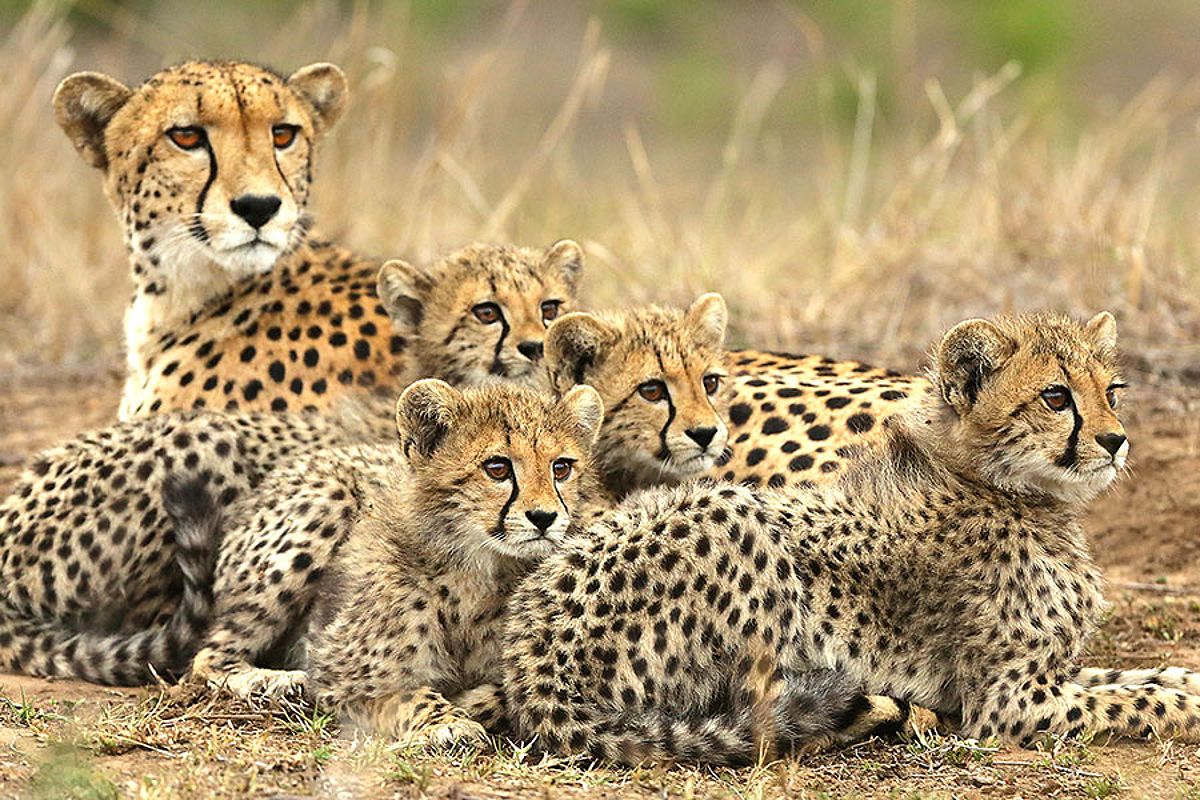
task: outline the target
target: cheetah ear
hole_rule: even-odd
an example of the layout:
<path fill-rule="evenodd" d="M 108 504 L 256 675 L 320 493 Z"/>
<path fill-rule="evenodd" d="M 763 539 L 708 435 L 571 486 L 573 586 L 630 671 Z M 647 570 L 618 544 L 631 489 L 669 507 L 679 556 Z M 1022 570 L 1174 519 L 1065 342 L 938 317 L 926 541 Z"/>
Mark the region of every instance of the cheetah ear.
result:
<path fill-rule="evenodd" d="M 619 330 L 609 323 L 591 314 L 582 312 L 571 312 L 557 319 L 548 327 L 544 342 L 544 357 L 552 384 L 557 391 L 563 391 L 569 387 L 584 383 L 587 371 L 603 359 L 606 350 L 619 335 Z"/>
<path fill-rule="evenodd" d="M 959 323 L 947 332 L 937 350 L 936 362 L 938 371 L 937 380 L 944 399 L 962 416 L 973 406 L 986 379 L 998 370 L 1016 350 L 1016 342 L 993 323 L 983 319 L 971 319 Z"/>
<path fill-rule="evenodd" d="M 558 406 L 567 412 L 579 437 L 580 443 L 589 450 L 593 447 L 599 436 L 604 414 L 602 399 L 596 389 L 586 385 L 577 385 L 566 392 L 558 402 Z"/>
<path fill-rule="evenodd" d="M 688 309 L 685 316 L 686 327 L 700 345 L 714 348 L 722 348 L 728 320 L 727 305 L 719 293 L 707 293 L 700 296 Z"/>
<path fill-rule="evenodd" d="M 448 433 L 454 417 L 462 399 L 461 393 L 443 381 L 435 379 L 423 379 L 410 384 L 402 393 L 397 404 L 397 425 L 404 454 L 411 458 L 413 451 L 424 457 L 430 457 Z"/>
<path fill-rule="evenodd" d="M 576 292 L 578 284 L 582 274 L 584 257 L 582 249 L 577 243 L 569 239 L 563 239 L 554 244 L 547 250 L 542 264 L 548 269 L 559 271 L 567 283 L 573 296 Z"/>
<path fill-rule="evenodd" d="M 394 329 L 398 333 L 409 335 L 415 334 L 423 318 L 424 298 L 430 286 L 430 280 L 421 270 L 402 260 L 389 260 L 382 265 L 377 276 L 377 294 L 392 321 Z"/>
<path fill-rule="evenodd" d="M 346 77 L 340 68 L 331 63 L 316 63 L 300 68 L 287 79 L 287 85 L 298 95 L 307 101 L 313 113 L 314 125 L 317 135 L 323 135 L 336 123 L 344 111 L 348 96 L 348 85 Z"/>
<path fill-rule="evenodd" d="M 80 72 L 65 78 L 57 87 L 53 99 L 54 114 L 58 125 L 62 128 L 84 160 L 92 166 L 102 170 L 107 169 L 108 161 L 105 145 L 105 130 L 115 114 L 126 102 L 133 93 L 130 89 L 111 77 L 95 72 Z"/>
<path fill-rule="evenodd" d="M 1103 360 L 1112 360 L 1116 357 L 1117 337 L 1116 320 L 1110 312 L 1102 311 L 1094 316 L 1087 324 L 1085 330 L 1095 343 L 1097 348 L 1097 355 Z"/>

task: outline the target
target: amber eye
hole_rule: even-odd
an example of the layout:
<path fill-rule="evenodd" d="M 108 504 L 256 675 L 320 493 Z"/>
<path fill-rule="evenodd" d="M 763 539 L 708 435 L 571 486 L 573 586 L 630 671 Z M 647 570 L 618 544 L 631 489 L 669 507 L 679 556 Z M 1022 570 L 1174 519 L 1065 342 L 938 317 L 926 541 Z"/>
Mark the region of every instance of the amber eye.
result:
<path fill-rule="evenodd" d="M 1119 402 L 1118 390 L 1126 388 L 1127 384 L 1121 383 L 1115 383 L 1106 388 L 1106 399 L 1111 409 L 1116 409 Z"/>
<path fill-rule="evenodd" d="M 1071 406 L 1072 398 L 1069 389 L 1064 386 L 1054 386 L 1042 392 L 1041 397 L 1049 408 L 1056 412 L 1060 412 Z"/>
<path fill-rule="evenodd" d="M 551 300 L 541 303 L 541 312 L 543 321 L 547 323 L 559 317 L 562 301 L 556 300 Z"/>
<path fill-rule="evenodd" d="M 552 465 L 552 471 L 555 480 L 559 482 L 567 480 L 573 472 L 573 462 L 571 459 L 561 458 L 554 461 Z"/>
<path fill-rule="evenodd" d="M 659 380 L 652 380 L 643 383 L 638 386 L 637 390 L 641 397 L 650 402 L 658 402 L 664 399 L 667 395 L 667 389 L 664 383 Z"/>
<path fill-rule="evenodd" d="M 719 388 L 721 383 L 721 375 L 710 374 L 704 376 L 703 381 L 704 390 L 709 395 L 715 394 Z"/>
<path fill-rule="evenodd" d="M 175 145 L 185 150 L 192 150 L 201 146 L 205 140 L 205 133 L 203 128 L 194 126 L 189 126 L 185 127 L 177 127 L 169 129 L 166 134 Z"/>
<path fill-rule="evenodd" d="M 512 472 L 512 464 L 507 458 L 495 457 L 484 462 L 483 468 L 486 474 L 494 480 L 499 481 L 505 480 L 511 476 Z"/>
<path fill-rule="evenodd" d="M 274 146 L 279 149 L 284 149 L 290 146 L 295 140 L 298 130 L 298 126 L 285 124 L 281 124 L 272 127 L 272 134 Z"/>
<path fill-rule="evenodd" d="M 475 305 L 471 310 L 475 317 L 483 324 L 493 324 L 501 319 L 501 314 L 499 306 L 494 303 L 488 302 Z"/>

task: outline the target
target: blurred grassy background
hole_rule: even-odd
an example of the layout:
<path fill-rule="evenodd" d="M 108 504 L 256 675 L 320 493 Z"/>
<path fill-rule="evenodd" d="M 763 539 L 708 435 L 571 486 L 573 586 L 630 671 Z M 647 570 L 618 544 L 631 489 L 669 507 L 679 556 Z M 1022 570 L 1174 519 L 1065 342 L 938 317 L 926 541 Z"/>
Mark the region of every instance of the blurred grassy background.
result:
<path fill-rule="evenodd" d="M 93 0 L 33 4 L 0 0 L 0 322 L 0 374 L 61 365 L 109 364 L 120 355 L 120 318 L 129 288 L 119 231 L 95 176 L 74 154 L 50 116 L 49 97 L 57 80 L 74 69 L 97 69 L 135 83 L 163 65 L 189 57 L 246 58 L 288 71 L 313 60 L 336 60 L 350 75 L 354 105 L 322 152 L 314 203 L 320 228 L 365 251 L 420 260 L 472 239 L 543 243 L 569 235 L 589 251 L 586 297 L 594 306 L 654 300 L 682 303 L 701 290 L 721 289 L 732 302 L 737 343 L 868 357 L 911 369 L 926 343 L 958 318 L 1001 311 L 1052 308 L 1083 315 L 1102 307 L 1115 310 L 1141 363 L 1200 373 L 1199 213 L 1200 4 L 1186 0 L 1131 3 L 1121 0 L 813 0 L 629 0 L 341 2 L 290 0 L 263 3 Z"/>

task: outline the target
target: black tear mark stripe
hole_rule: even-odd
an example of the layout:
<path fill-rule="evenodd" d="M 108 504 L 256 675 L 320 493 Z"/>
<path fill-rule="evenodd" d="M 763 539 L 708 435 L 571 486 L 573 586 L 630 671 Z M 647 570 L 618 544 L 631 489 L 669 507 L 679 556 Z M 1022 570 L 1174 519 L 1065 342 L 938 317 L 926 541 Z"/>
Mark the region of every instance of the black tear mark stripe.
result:
<path fill-rule="evenodd" d="M 1075 465 L 1078 459 L 1077 449 L 1079 434 L 1082 428 L 1083 420 L 1073 396 L 1068 388 L 1068 396 L 1073 417 L 1073 428 L 1068 438 L 1065 450 L 1056 463 L 1063 468 L 1069 468 Z M 1061 357 L 1057 361 L 1063 377 L 1064 384 L 1069 384 L 1071 375 Z"/>
<path fill-rule="evenodd" d="M 1075 465 L 1078 459 L 1077 447 L 1079 435 L 1083 423 L 1083 419 L 1078 410 L 1076 403 L 1072 400 L 1070 406 L 1074 418 L 1073 423 L 1073 427 L 1068 439 L 1066 447 L 1062 455 L 1058 460 L 1057 465 L 1064 468 L 1069 468 Z"/>
<path fill-rule="evenodd" d="M 274 146 L 274 138 L 272 133 L 271 140 L 271 148 L 274 162 L 277 172 L 289 194 L 294 198 L 296 194 L 282 168 L 279 162 L 279 149 Z M 294 141 L 291 146 L 295 146 Z"/>
<path fill-rule="evenodd" d="M 668 407 L 668 414 L 666 422 L 659 433 L 660 447 L 657 457 L 664 461 L 671 455 L 667 443 L 667 433 L 676 415 L 676 410 L 672 399 L 670 390 L 665 381 L 666 371 L 661 352 L 655 347 L 655 355 L 660 367 L 665 396 Z"/>
<path fill-rule="evenodd" d="M 508 372 L 500 361 L 500 355 L 504 342 L 510 331 L 510 327 L 502 310 L 500 314 L 501 333 L 495 345 L 491 367 L 489 369 L 490 374 L 499 376 L 503 376 Z"/>
<path fill-rule="evenodd" d="M 505 521 L 511 508 L 519 494 L 519 487 L 515 471 L 515 469 L 511 475 L 512 490 L 509 497 L 503 506 L 500 512 L 496 527 L 493 533 L 494 537 L 501 540 L 506 539 L 505 530 Z"/>
<path fill-rule="evenodd" d="M 203 224 L 202 215 L 208 192 L 217 178 L 218 170 L 217 160 L 208 137 L 204 136 L 202 140 L 209 162 L 209 172 L 208 177 L 197 198 L 196 215 L 190 227 L 191 233 L 202 242 L 207 244 L 209 240 L 209 235 Z"/>
<path fill-rule="evenodd" d="M 571 522 L 571 512 L 560 491 L 558 481 L 553 479 L 553 473 L 551 473 L 553 488 L 558 500 L 564 511 L 568 522 Z"/>
<path fill-rule="evenodd" d="M 295 199 L 296 193 L 283 171 L 279 161 L 279 150 L 274 147 L 274 135 L 272 129 L 270 138 L 272 154 L 277 171 L 284 185 L 287 189 L 290 195 Z M 284 110 L 284 103 L 277 88 L 272 86 L 271 90 L 274 101 L 281 114 Z M 307 137 L 302 135 L 298 138 L 303 138 L 306 144 L 307 150 Z M 294 141 L 290 147 L 294 147 L 298 144 Z M 297 133 L 302 133 L 302 129 Z"/>

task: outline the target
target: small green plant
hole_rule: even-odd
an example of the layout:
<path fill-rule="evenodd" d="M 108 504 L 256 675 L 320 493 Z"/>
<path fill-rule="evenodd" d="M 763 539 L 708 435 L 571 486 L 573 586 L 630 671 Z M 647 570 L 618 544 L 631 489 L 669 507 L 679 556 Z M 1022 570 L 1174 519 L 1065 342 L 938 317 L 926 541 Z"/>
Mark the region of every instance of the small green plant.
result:
<path fill-rule="evenodd" d="M 283 717 L 284 725 L 294 733 L 320 736 L 326 733 L 335 721 L 332 714 L 314 708 L 309 711 L 290 711 Z"/>
<path fill-rule="evenodd" d="M 312 755 L 314 761 L 318 764 L 323 764 L 330 760 L 334 754 L 332 746 L 328 744 L 322 744 L 313 750 Z"/>
<path fill-rule="evenodd" d="M 1098 800 L 1114 796 L 1121 792 L 1124 788 L 1123 781 L 1119 775 L 1103 775 L 1086 780 L 1082 788 L 1086 796 Z"/>
<path fill-rule="evenodd" d="M 1078 769 L 1095 761 L 1095 755 L 1089 748 L 1090 740 L 1084 739 L 1071 739 L 1049 738 L 1045 741 L 1046 754 L 1043 765 L 1068 769 Z"/>
<path fill-rule="evenodd" d="M 422 792 L 427 788 L 431 775 L 431 769 L 425 764 L 418 765 L 402 757 L 396 757 L 393 761 L 391 767 L 385 772 L 385 776 L 389 779 L 402 784 L 410 785 Z"/>

